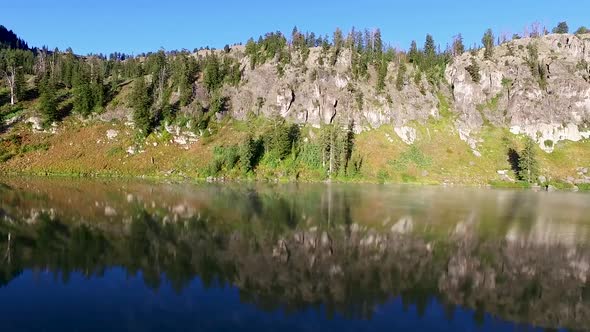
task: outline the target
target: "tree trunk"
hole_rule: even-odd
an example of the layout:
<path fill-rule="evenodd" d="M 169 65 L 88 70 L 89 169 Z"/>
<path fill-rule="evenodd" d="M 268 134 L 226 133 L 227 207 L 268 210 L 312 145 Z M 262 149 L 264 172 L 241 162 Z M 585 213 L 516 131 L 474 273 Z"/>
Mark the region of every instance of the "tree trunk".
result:
<path fill-rule="evenodd" d="M 330 138 L 330 155 L 329 174 L 331 178 L 333 170 L 334 154 L 334 134 L 332 129 L 331 127 Z"/>
<path fill-rule="evenodd" d="M 15 67 L 11 67 L 10 70 L 10 74 L 9 76 L 7 72 L 7 79 L 10 90 L 10 93 L 11 105 L 14 105 L 16 101 L 15 95 L 16 91 L 16 71 Z"/>
<path fill-rule="evenodd" d="M 14 85 L 13 80 L 14 82 L 14 78 L 13 78 L 11 83 L 10 81 L 10 93 L 11 105 L 14 105 L 15 103 L 15 92 Z"/>

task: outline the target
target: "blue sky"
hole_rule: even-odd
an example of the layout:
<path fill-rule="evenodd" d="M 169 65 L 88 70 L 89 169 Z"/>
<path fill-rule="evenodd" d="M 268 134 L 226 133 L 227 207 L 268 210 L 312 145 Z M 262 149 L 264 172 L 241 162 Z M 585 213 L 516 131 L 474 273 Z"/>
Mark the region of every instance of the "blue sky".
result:
<path fill-rule="evenodd" d="M 560 21 L 566 20 L 573 31 L 580 25 L 590 26 L 590 1 L 584 0 L 553 1 L 541 0 L 490 0 L 486 1 L 472 0 L 439 1 L 433 0 L 388 1 L 384 0 L 341 1 L 335 0 L 296 0 L 292 1 L 246 0 L 212 0 L 208 1 L 170 0 L 163 1 L 141 0 L 101 0 L 97 1 L 75 0 L 0 0 L 0 23 L 13 30 L 32 46 L 72 47 L 75 52 L 80 54 L 118 51 L 135 54 L 164 48 L 168 50 L 205 46 L 222 47 L 227 43 L 244 42 L 251 36 L 256 37 L 266 32 L 279 30 L 289 34 L 295 24 L 301 31 L 313 31 L 317 34 L 331 34 L 337 26 L 346 32 L 353 26 L 360 28 L 381 28 L 384 41 L 398 48 L 407 48 L 413 38 L 422 46 L 425 34 L 431 33 L 443 49 L 455 34 L 461 32 L 468 46 L 479 41 L 486 28 L 491 27 L 497 34 L 501 32 L 518 33 L 523 31 L 524 27 L 536 21 L 550 28 Z"/>

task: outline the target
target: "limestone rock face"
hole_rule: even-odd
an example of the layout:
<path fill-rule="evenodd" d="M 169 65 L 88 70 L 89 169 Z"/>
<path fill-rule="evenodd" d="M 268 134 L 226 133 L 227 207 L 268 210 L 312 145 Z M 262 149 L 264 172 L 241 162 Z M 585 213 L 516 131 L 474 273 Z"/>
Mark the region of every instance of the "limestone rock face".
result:
<path fill-rule="evenodd" d="M 551 152 L 555 143 L 562 140 L 576 141 L 590 137 L 588 122 L 590 118 L 590 69 L 587 64 L 590 60 L 590 36 L 585 35 L 554 34 L 535 38 L 515 40 L 495 48 L 492 59 L 484 59 L 482 50 L 475 54 L 466 53 L 456 59 L 446 68 L 445 76 L 451 87 L 454 107 L 460 114 L 457 127 L 476 131 L 486 121 L 495 125 L 509 127 L 514 134 L 526 134 L 532 138 L 547 152 Z M 538 66 L 542 68 L 543 76 L 534 75 L 530 64 L 531 54 L 529 50 L 534 45 L 538 51 Z M 473 61 L 479 65 L 481 79 L 475 83 L 465 68 Z"/>
<path fill-rule="evenodd" d="M 368 67 L 368 78 L 354 79 L 351 69 L 351 51 L 343 48 L 334 66 L 328 63 L 328 56 L 318 47 L 310 49 L 309 56 L 304 60 L 296 51 L 292 51 L 292 62 L 279 70 L 278 59 L 269 60 L 253 69 L 243 50 L 237 47 L 230 54 L 240 61 L 243 75 L 241 84 L 236 87 L 224 86 L 223 95 L 228 97 L 229 115 L 246 120 L 248 113 L 270 117 L 280 116 L 296 123 L 319 127 L 326 124 L 345 125 L 353 121 L 355 133 L 385 125 L 392 126 L 399 137 L 407 144 L 412 144 L 416 139 L 414 124 L 423 124 L 430 119 L 439 119 L 443 100 L 448 101 L 448 110 L 455 120 L 455 134 L 467 144 L 475 155 L 480 155 L 478 133 L 482 126 L 490 124 L 499 127 L 510 128 L 513 133 L 529 135 L 547 152 L 553 151 L 555 144 L 563 140 L 576 141 L 590 137 L 590 35 L 551 34 L 544 36 L 514 40 L 495 47 L 491 59 L 484 59 L 484 49 L 473 52 L 467 52 L 452 59 L 444 71 L 444 79 L 440 82 L 432 82 L 412 64 L 408 64 L 402 84 L 397 87 L 394 82 L 399 72 L 399 64 L 393 62 L 389 64 L 385 87 L 381 92 L 376 90 L 377 73 L 373 65 Z M 480 78 L 475 83 L 467 69 L 473 62 L 478 65 Z M 202 88 L 197 82 L 195 97 L 200 98 Z M 537 50 L 537 62 L 533 61 L 533 49 Z"/>
<path fill-rule="evenodd" d="M 383 93 L 377 93 L 373 81 L 353 80 L 350 71 L 350 52 L 344 49 L 334 67 L 318 64 L 319 58 L 323 56 L 321 48 L 311 48 L 309 57 L 304 64 L 286 66 L 282 75 L 277 74 L 277 62 L 270 61 L 251 70 L 247 57 L 243 57 L 241 61 L 243 68 L 242 82 L 239 87 L 225 87 L 223 92 L 229 99 L 232 117 L 244 120 L 249 113 L 271 117 L 280 116 L 301 124 L 308 124 L 314 127 L 334 123 L 343 125 L 353 121 L 355 133 L 385 125 L 401 127 L 414 120 L 422 122 L 431 117 L 438 117 L 438 99 L 433 89 L 428 88 L 429 84 L 423 76 L 419 86 L 411 79 L 415 69 L 408 69 L 407 80 L 400 92 L 392 85 L 388 83 Z M 392 77 L 398 69 L 396 65 L 390 64 L 388 70 Z M 375 77 L 374 68 L 370 67 L 370 76 Z M 443 89 L 448 95 L 448 89 L 443 85 Z"/>
<path fill-rule="evenodd" d="M 286 117 L 291 109 L 291 106 L 295 98 L 294 92 L 291 88 L 287 87 L 282 87 L 278 89 L 276 99 L 276 106 L 278 107 L 280 115 L 283 117 Z"/>

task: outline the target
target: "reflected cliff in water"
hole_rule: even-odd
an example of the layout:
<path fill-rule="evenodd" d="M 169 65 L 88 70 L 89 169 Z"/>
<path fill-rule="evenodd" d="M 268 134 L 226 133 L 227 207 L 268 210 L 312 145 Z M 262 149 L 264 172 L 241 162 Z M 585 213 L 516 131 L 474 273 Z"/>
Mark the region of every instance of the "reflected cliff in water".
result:
<path fill-rule="evenodd" d="M 168 282 L 176 292 L 182 293 L 196 277 L 207 287 L 231 286 L 237 288 L 240 300 L 264 311 L 281 309 L 290 314 L 321 306 L 329 316 L 370 319 L 378 306 L 400 297 L 405 309 L 414 305 L 420 317 L 433 300 L 441 304 L 449 321 L 458 307 L 473 310 L 474 320 L 482 322 L 486 314 L 504 320 L 548 328 L 584 329 L 590 325 L 590 197 L 584 194 L 489 190 L 485 189 L 364 185 L 254 185 L 250 184 L 210 185 L 156 184 L 140 182 L 126 182 L 6 178 L 0 186 L 0 285 L 7 286 L 27 270 L 36 273 L 49 271 L 66 284 L 75 272 L 90 277 L 100 277 L 112 268 L 121 267 L 130 276 L 141 276 L 145 284 L 156 291 Z"/>

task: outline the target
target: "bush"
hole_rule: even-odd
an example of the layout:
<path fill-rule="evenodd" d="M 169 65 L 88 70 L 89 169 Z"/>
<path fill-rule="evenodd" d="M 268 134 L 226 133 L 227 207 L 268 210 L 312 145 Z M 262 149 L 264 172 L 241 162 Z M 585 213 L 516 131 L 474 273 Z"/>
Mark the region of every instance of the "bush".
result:
<path fill-rule="evenodd" d="M 429 167 L 431 164 L 431 159 L 422 153 L 422 152 L 417 146 L 413 145 L 410 148 L 410 149 L 400 154 L 399 158 L 391 162 L 390 163 L 396 171 L 401 171 L 406 170 L 409 164 L 413 164 L 422 169 Z"/>
<path fill-rule="evenodd" d="M 299 157 L 302 163 L 303 163 L 307 166 L 312 169 L 320 169 L 322 166 L 322 149 L 320 145 L 316 144 L 309 143 L 303 145 L 300 152 Z"/>
<path fill-rule="evenodd" d="M 474 83 L 478 83 L 479 82 L 481 78 L 479 66 L 478 65 L 474 58 L 471 58 L 471 63 L 469 66 L 465 67 L 465 70 L 470 74 L 471 78 Z"/>
<path fill-rule="evenodd" d="M 226 172 L 232 170 L 236 165 L 239 159 L 238 148 L 236 145 L 233 145 L 228 147 L 218 146 L 215 147 L 213 153 L 214 154 L 213 159 L 208 165 L 205 171 L 207 176 L 215 176 L 221 172 L 225 168 Z"/>
<path fill-rule="evenodd" d="M 264 152 L 263 148 L 263 144 L 261 139 L 254 140 L 250 135 L 242 144 L 239 149 L 239 156 L 240 166 L 244 174 L 245 174 L 254 170 L 262 156 Z"/>
<path fill-rule="evenodd" d="M 294 147 L 298 144 L 300 137 L 300 131 L 299 126 L 295 124 L 289 125 L 282 119 L 276 119 L 273 124 L 271 129 L 264 135 L 264 143 L 265 151 L 271 155 L 271 157 L 275 157 L 283 161 L 292 151 Z"/>

